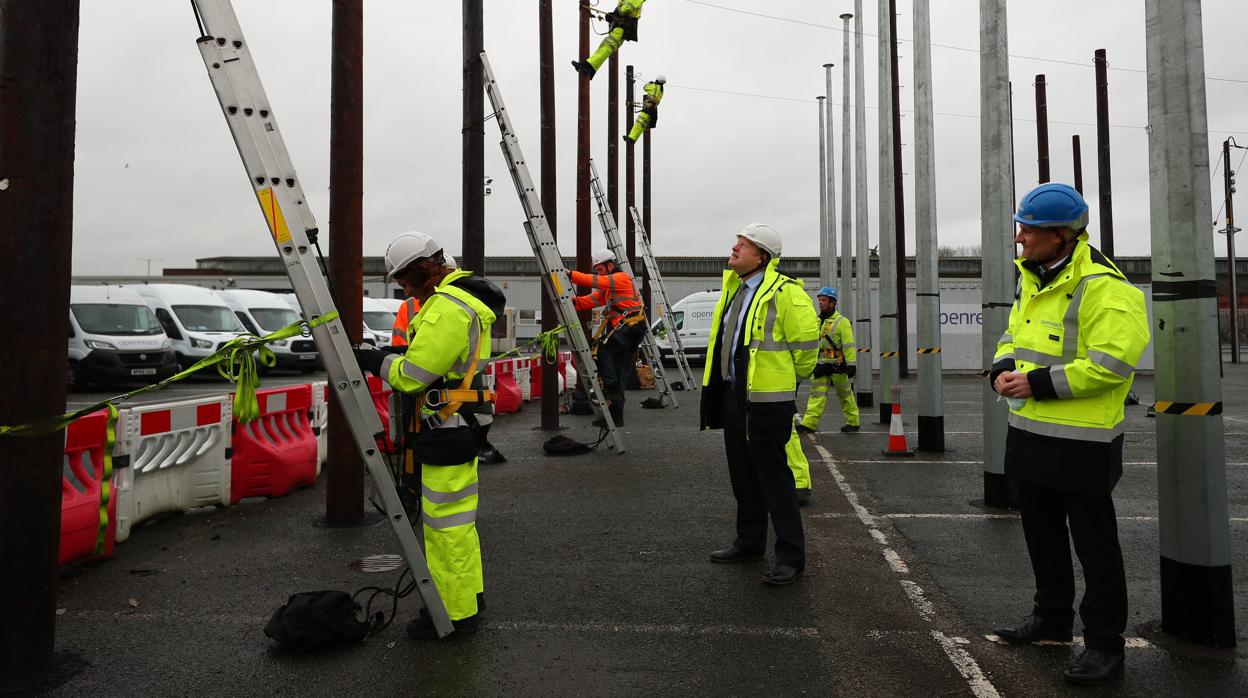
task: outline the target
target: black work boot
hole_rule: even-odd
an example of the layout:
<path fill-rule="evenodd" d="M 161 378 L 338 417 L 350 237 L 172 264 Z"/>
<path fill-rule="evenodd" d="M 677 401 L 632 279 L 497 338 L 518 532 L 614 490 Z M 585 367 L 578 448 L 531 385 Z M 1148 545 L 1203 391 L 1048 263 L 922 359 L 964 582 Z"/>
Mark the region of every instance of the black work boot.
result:
<path fill-rule="evenodd" d="M 994 628 L 993 632 L 1004 641 L 1010 644 L 1028 644 L 1040 641 L 1069 642 L 1072 638 L 1071 628 L 1073 623 L 1073 616 L 1064 620 L 1058 620 L 1037 615 L 1033 613 L 1025 618 L 1022 624 L 1016 627 L 1000 628 Z"/>
<path fill-rule="evenodd" d="M 1120 653 L 1116 654 L 1101 651 L 1089 648 L 1085 648 L 1067 667 L 1063 673 L 1064 679 L 1070 683 L 1080 685 L 1102 685 L 1121 678 L 1124 673 L 1124 655 Z"/>
<path fill-rule="evenodd" d="M 572 65 L 575 67 L 579 74 L 592 79 L 596 73 L 596 69 L 587 61 L 572 61 Z"/>

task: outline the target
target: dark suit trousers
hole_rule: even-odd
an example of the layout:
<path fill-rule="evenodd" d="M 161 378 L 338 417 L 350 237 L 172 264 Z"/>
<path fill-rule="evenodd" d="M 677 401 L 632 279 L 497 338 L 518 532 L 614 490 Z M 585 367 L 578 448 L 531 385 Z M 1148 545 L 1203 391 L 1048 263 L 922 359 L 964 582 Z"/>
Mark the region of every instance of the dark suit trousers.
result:
<path fill-rule="evenodd" d="M 723 410 L 724 438 L 732 490 L 737 502 L 737 535 L 735 546 L 746 553 L 762 553 L 766 548 L 769 515 L 776 532 L 776 564 L 785 564 L 803 571 L 805 564 L 804 535 L 800 511 L 797 503 L 794 478 L 787 464 L 785 449 L 786 440 L 764 441 L 747 439 L 746 402 L 742 384 L 726 386 Z"/>
<path fill-rule="evenodd" d="M 1127 618 L 1127 594 L 1122 554 L 1118 539 L 1114 505 L 1110 493 L 1092 494 L 1054 490 L 1019 481 L 1023 529 L 1036 580 L 1035 615 L 1063 622 L 1071 617 L 1076 588 L 1070 549 L 1071 539 L 1084 573 L 1086 591 L 1079 607 L 1087 647 L 1110 653 L 1121 653 Z"/>

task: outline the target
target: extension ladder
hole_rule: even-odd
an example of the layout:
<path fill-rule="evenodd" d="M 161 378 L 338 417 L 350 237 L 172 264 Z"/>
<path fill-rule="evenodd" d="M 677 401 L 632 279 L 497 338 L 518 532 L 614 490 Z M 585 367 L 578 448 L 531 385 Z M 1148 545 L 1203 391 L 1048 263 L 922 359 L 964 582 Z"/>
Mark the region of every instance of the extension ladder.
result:
<path fill-rule="evenodd" d="M 686 391 L 696 389 L 696 381 L 683 347 L 672 311 L 672 307 L 665 291 L 665 286 L 651 247 L 648 234 L 635 207 L 630 207 L 630 214 L 634 223 L 647 271 L 647 283 L 653 283 L 651 292 L 655 294 L 673 356 L 683 379 Z"/>
<path fill-rule="evenodd" d="M 620 239 L 613 213 L 604 193 L 593 160 L 590 158 L 589 165 L 591 177 L 590 181 L 591 191 L 597 204 L 597 216 L 610 250 L 614 255 L 620 268 L 633 280 L 636 289 L 636 278 L 627 255 L 627 251 Z M 645 333 L 641 346 L 643 356 L 646 362 L 651 366 L 659 388 L 662 401 L 669 401 L 675 409 L 679 407 L 663 367 L 662 357 L 647 319 Z"/>
<path fill-rule="evenodd" d="M 306 199 L 230 0 L 193 0 L 201 33 L 197 42 L 214 89 L 274 241 L 306 320 L 313 321 L 337 310 L 312 248 L 319 230 Z M 424 604 L 440 637 L 455 630 L 428 568 L 417 537 L 401 503 L 390 472 L 377 448 L 376 438 L 383 430 L 370 391 L 356 360 L 341 318 L 313 327 L 311 333 L 329 375 L 331 390 L 343 408 L 344 416 L 374 484 Z"/>
<path fill-rule="evenodd" d="M 524 226 L 544 280 L 544 286 L 551 297 L 561 324 L 569 329 L 565 333 L 572 345 L 582 389 L 591 396 L 605 423 L 610 444 L 619 454 L 625 451 L 620 431 L 614 423 L 598 380 L 598 371 L 588 342 L 573 304 L 573 287 L 548 222 L 497 84 L 487 54 L 482 51 L 483 82 L 502 136 L 501 147 L 527 219 Z"/>

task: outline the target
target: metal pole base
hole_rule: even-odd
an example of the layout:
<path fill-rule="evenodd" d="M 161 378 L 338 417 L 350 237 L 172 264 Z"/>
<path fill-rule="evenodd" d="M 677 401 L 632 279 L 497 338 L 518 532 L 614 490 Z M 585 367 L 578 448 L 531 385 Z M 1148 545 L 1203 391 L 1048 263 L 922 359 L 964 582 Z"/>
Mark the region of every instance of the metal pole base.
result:
<path fill-rule="evenodd" d="M 984 472 L 984 503 L 986 507 L 1007 510 L 1016 510 L 1020 508 L 1018 488 L 1012 479 L 1003 474 Z"/>
<path fill-rule="evenodd" d="M 889 424 L 891 421 L 892 403 L 884 402 L 879 403 L 879 424 Z"/>
<path fill-rule="evenodd" d="M 871 407 L 874 405 L 873 392 L 869 391 L 864 392 L 856 392 L 856 399 L 859 408 L 867 407 Z"/>
<path fill-rule="evenodd" d="M 931 452 L 945 452 L 944 416 L 924 416 L 920 415 L 917 419 L 918 429 L 918 441 L 917 450 Z"/>
<path fill-rule="evenodd" d="M 1216 648 L 1231 648 L 1236 646 L 1231 565 L 1209 567 L 1175 561 L 1162 556 L 1160 560 L 1160 571 L 1162 614 L 1162 631 L 1184 641 Z"/>

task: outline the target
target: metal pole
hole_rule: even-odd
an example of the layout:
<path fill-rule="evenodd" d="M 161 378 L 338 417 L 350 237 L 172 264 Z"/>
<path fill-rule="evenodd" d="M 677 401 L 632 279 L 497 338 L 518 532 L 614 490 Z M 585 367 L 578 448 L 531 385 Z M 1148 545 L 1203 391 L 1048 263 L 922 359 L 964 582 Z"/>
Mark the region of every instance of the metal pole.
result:
<path fill-rule="evenodd" d="M 1034 82 L 1037 131 L 1037 148 L 1038 182 L 1042 184 L 1050 181 L 1050 166 L 1049 149 L 1046 80 L 1044 74 L 1037 74 Z"/>
<path fill-rule="evenodd" d="M 1200 2 L 1145 1 L 1152 249 L 1157 450 L 1159 496 L 1160 576 L 1163 631 L 1185 641 L 1219 647 L 1236 646 L 1224 444 L 1214 257 L 1208 226 L 1212 219 L 1202 26 Z"/>
<path fill-rule="evenodd" d="M 880 328 L 879 354 L 880 358 L 879 423 L 887 424 L 891 418 L 893 387 L 898 381 L 899 333 L 904 332 L 904 327 L 899 328 L 899 303 L 904 301 L 904 296 L 898 296 L 895 229 L 896 217 L 896 181 L 894 177 L 893 96 L 891 81 L 884 77 L 890 75 L 892 0 L 878 0 L 878 76 L 878 141 L 879 157 L 878 164 L 879 192 L 878 207 L 880 302 L 879 308 Z"/>
<path fill-rule="evenodd" d="M 1107 62 L 1105 49 L 1096 49 L 1094 56 L 1096 83 L 1096 109 L 1097 139 L 1098 181 L 1100 207 L 1099 211 L 1101 252 L 1112 259 L 1115 255 L 1114 251 L 1112 201 L 1109 118 L 1107 79 Z"/>
<path fill-rule="evenodd" d="M 344 327 L 353 346 L 362 342 L 363 252 L 362 208 L 363 184 L 363 0 L 332 0 L 332 32 L 330 134 L 329 273 Z M 326 477 L 326 523 L 341 526 L 360 525 L 364 520 L 364 464 L 336 393 L 329 407 Z M 476 179 L 477 191 L 482 189 L 482 179 Z"/>
<path fill-rule="evenodd" d="M 462 253 L 460 261 L 461 268 L 484 273 L 484 178 L 484 100 L 480 54 L 483 49 L 483 0 L 463 0 L 463 46 L 462 215 Z"/>
<path fill-rule="evenodd" d="M 607 108 L 607 166 L 606 181 L 608 201 L 617 227 L 620 219 L 619 196 L 619 145 L 621 138 L 619 130 L 619 91 L 620 75 L 618 49 L 609 59 L 608 103 Z M 635 236 L 628 235 L 626 230 L 625 244 L 626 254 L 631 267 L 637 270 L 636 257 Z"/>
<path fill-rule="evenodd" d="M 858 369 L 855 379 L 856 402 L 860 408 L 871 407 L 874 401 L 873 386 L 874 382 L 872 352 L 873 343 L 872 326 L 872 310 L 870 300 L 870 278 L 867 164 L 866 152 L 865 81 L 863 29 L 863 0 L 855 0 L 854 39 L 854 92 L 855 153 L 854 157 L 855 191 L 856 285 L 855 292 L 856 300 L 855 337 L 858 350 Z"/>
<path fill-rule="evenodd" d="M 630 139 L 625 146 L 625 209 L 628 210 L 636 206 L 635 167 L 635 143 Z M 631 132 L 635 117 L 634 104 L 635 77 L 633 65 L 627 65 L 625 71 L 626 75 L 625 84 L 625 126 L 626 132 Z M 625 220 L 627 240 L 636 241 L 636 231 L 634 221 L 631 215 L 625 215 Z M 648 315 L 653 318 L 651 305 L 647 301 L 644 306 Z"/>
<path fill-rule="evenodd" d="M 0 322 L 0 356 L 10 369 L 6 389 L 0 393 L 0 424 L 19 425 L 64 412 L 67 382 L 66 322 L 69 307 L 73 212 L 75 111 L 78 53 L 79 3 L 75 0 L 46 0 L 42 2 L 0 2 L 0 163 L 0 216 L 6 233 L 0 236 L 0 251 L 7 260 L 23 260 L 8 267 L 0 283 L 4 322 Z M 0 548 L 4 553 L 0 580 L 0 691 L 32 690 L 54 667 L 57 583 L 64 446 L 63 431 L 36 438 L 0 438 Z M 32 313 L 19 310 L 26 298 L 41 298 L 41 311 Z"/>
<path fill-rule="evenodd" d="M 908 324 L 907 320 L 908 310 L 906 276 L 904 193 L 899 92 L 899 69 L 896 21 L 896 0 L 889 0 L 889 37 L 892 102 L 893 167 L 895 223 L 894 232 L 896 240 L 895 247 L 897 310 L 897 354 L 898 375 L 903 378 L 909 376 Z"/>
<path fill-rule="evenodd" d="M 656 238 L 652 222 L 652 181 L 651 177 L 652 151 L 652 134 L 654 130 L 647 128 L 643 136 L 642 205 L 643 209 L 643 227 L 652 247 Z M 643 306 L 650 309 L 652 301 L 650 284 L 646 283 L 642 286 Z"/>
<path fill-rule="evenodd" d="M 850 21 L 854 15 L 845 12 L 839 16 L 843 21 L 841 163 L 841 200 L 839 285 L 840 297 L 838 304 L 840 312 L 852 323 L 855 313 L 854 297 L 850 289 L 852 274 L 852 209 L 851 201 L 852 189 L 851 121 L 850 90 L 851 81 L 850 68 Z"/>
<path fill-rule="evenodd" d="M 578 79 L 578 114 L 577 129 L 576 204 L 575 216 L 576 228 L 576 267 L 584 272 L 590 269 L 592 243 L 588 161 L 590 157 L 590 78 L 581 74 Z M 579 0 L 580 47 L 578 55 L 589 56 L 590 17 L 589 0 Z M 587 335 L 591 332 L 589 326 L 590 311 L 581 311 L 578 315 Z"/>
<path fill-rule="evenodd" d="M 539 47 L 540 150 L 541 204 L 553 238 L 557 238 L 557 182 L 555 84 L 553 50 L 553 21 L 552 0 L 539 0 Z M 558 370 L 546 369 L 542 373 L 541 430 L 559 430 L 559 405 Z M 558 315 L 549 293 L 541 293 L 541 327 L 543 332 L 548 332 L 558 327 Z"/>
<path fill-rule="evenodd" d="M 1083 194 L 1083 178 L 1080 135 L 1072 135 L 1073 164 L 1074 188 L 1081 194 Z"/>
<path fill-rule="evenodd" d="M 819 210 L 820 214 L 819 225 L 819 276 L 818 285 L 823 286 L 829 283 L 826 275 L 829 270 L 829 266 L 827 245 L 829 224 L 828 203 L 827 153 L 826 133 L 827 119 L 826 112 L 828 107 L 825 96 L 821 95 L 817 98 L 819 121 L 818 125 L 819 143 Z"/>
<path fill-rule="evenodd" d="M 914 0 L 915 152 L 916 299 L 917 321 L 916 346 L 919 381 L 918 450 L 944 452 L 941 334 L 939 290 L 934 137 L 934 115 L 930 35 L 930 0 Z"/>
<path fill-rule="evenodd" d="M 1228 279 L 1230 316 L 1229 321 L 1231 352 L 1231 363 L 1240 363 L 1240 353 L 1236 259 L 1234 236 L 1238 231 L 1234 225 L 1233 196 L 1235 192 L 1234 175 L 1231 168 L 1230 155 L 1230 141 L 1229 137 L 1223 144 L 1226 226 L 1225 230 L 1227 245 Z"/>
<path fill-rule="evenodd" d="M 829 100 L 824 105 L 823 113 L 826 124 L 826 139 L 821 139 L 826 159 L 825 183 L 826 214 L 822 231 L 820 250 L 820 285 L 829 285 L 835 282 L 836 275 L 837 251 L 835 229 L 836 211 L 834 127 L 833 110 L 830 101 L 832 94 L 832 62 L 823 65 L 825 69 L 825 94 Z"/>
<path fill-rule="evenodd" d="M 1009 314 L 1013 301 L 1013 172 L 1011 160 L 1012 130 L 1010 115 L 1006 0 L 980 0 L 981 46 L 980 76 L 981 96 L 981 240 L 983 289 L 982 357 L 985 372 L 991 368 L 999 339 L 1007 328 Z M 1005 406 L 985 379 L 982 384 L 984 431 L 984 503 L 991 508 L 1017 508 L 1017 493 L 1003 469 L 1008 416 Z"/>

